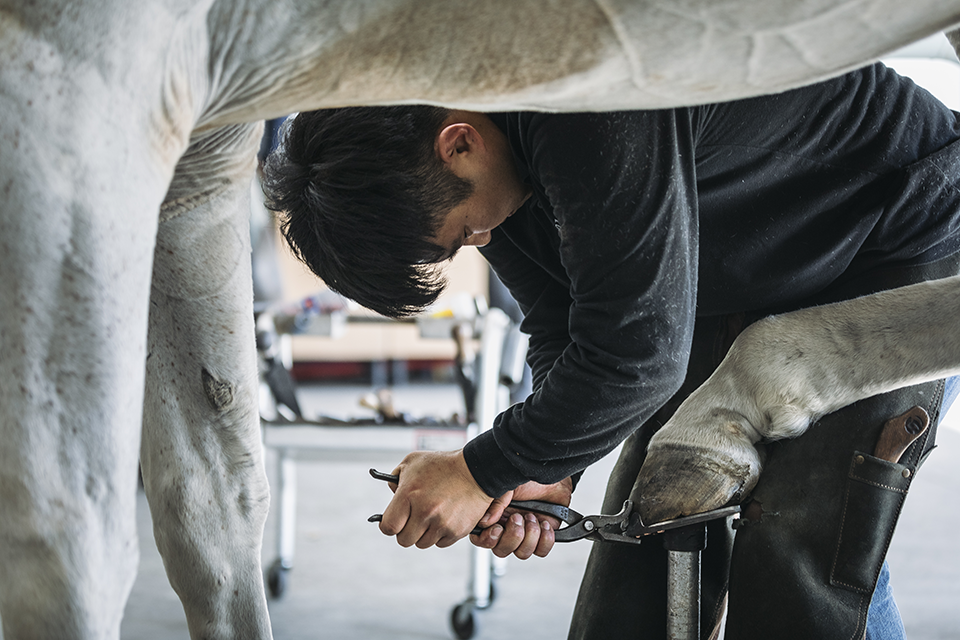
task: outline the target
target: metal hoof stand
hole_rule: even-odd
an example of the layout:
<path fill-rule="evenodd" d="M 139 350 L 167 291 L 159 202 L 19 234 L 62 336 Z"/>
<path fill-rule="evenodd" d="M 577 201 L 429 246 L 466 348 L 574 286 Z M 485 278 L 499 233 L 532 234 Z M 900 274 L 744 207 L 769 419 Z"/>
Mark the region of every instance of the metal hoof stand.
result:
<path fill-rule="evenodd" d="M 668 552 L 667 597 L 667 640 L 698 640 L 700 636 L 700 553 L 706 548 L 707 540 L 706 522 L 663 532 L 663 543 Z"/>
<path fill-rule="evenodd" d="M 587 538 L 599 542 L 614 542 L 638 544 L 645 540 L 648 544 L 654 542 L 653 537 L 661 538 L 668 553 L 667 602 L 667 640 L 700 640 L 700 567 L 701 553 L 707 546 L 707 523 L 712 520 L 726 518 L 740 513 L 740 506 L 732 506 L 648 526 L 642 524 L 632 510 L 632 503 L 628 500 L 619 514 L 611 516 L 583 516 L 565 507 L 536 501 L 512 502 L 511 506 L 555 516 L 569 525 L 556 531 L 556 542 L 570 542 Z M 489 598 L 484 600 L 470 598 L 454 607 L 451 613 L 451 627 L 456 638 L 466 640 L 474 636 L 477 629 L 474 611 L 492 605 L 495 594 L 490 582 Z"/>
<path fill-rule="evenodd" d="M 736 515 L 741 509 L 736 505 L 649 525 L 643 523 L 630 500 L 625 501 L 620 512 L 613 515 L 583 515 L 566 506 L 534 500 L 510 502 L 510 507 L 552 516 L 568 526 L 555 530 L 555 542 L 562 543 L 586 539 L 598 542 L 615 542 L 638 545 L 646 539 L 650 543 L 653 537 L 660 537 L 668 553 L 667 603 L 668 607 L 667 620 L 668 640 L 698 640 L 700 629 L 700 554 L 707 546 L 707 522 Z M 472 597 L 453 608 L 451 622 L 455 635 L 462 640 L 473 636 L 476 630 L 473 610 L 488 607 L 494 596 L 491 582 L 489 598 L 485 601 Z M 397 483 L 401 478 L 371 469 L 370 473 L 376 479 Z M 368 521 L 375 522 L 381 520 L 382 514 L 374 514 Z M 483 530 L 477 526 L 471 533 L 478 534 Z"/>

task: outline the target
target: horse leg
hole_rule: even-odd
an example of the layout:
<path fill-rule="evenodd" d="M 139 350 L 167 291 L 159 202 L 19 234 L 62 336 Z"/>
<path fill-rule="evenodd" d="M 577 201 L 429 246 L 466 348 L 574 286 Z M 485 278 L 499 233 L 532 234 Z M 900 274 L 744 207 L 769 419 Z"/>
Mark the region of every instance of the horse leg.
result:
<path fill-rule="evenodd" d="M 68 81 L 38 90 L 39 74 L 19 76 L 5 71 L 0 80 L 0 190 L 0 464 L 0 614 L 5 638 L 118 638 L 121 616 L 137 570 L 136 487 L 152 256 L 157 212 L 169 179 L 151 161 L 134 112 L 122 103 L 106 105 L 87 99 L 82 90 Z M 33 45 L 21 42 L 18 51 L 28 52 Z"/>
<path fill-rule="evenodd" d="M 269 638 L 271 634 L 260 564 L 262 534 L 270 501 L 260 442 L 249 231 L 249 195 L 261 127 L 243 125 L 211 131 L 195 140 L 179 164 L 161 214 L 154 265 L 141 464 L 157 542 L 171 584 L 183 603 L 191 635 L 197 638 Z"/>
<path fill-rule="evenodd" d="M 960 276 L 906 286 L 851 300 L 766 318 L 748 327 L 737 339 L 715 373 L 683 403 L 664 427 L 653 438 L 632 494 L 645 521 L 651 522 L 717 508 L 750 491 L 758 480 L 761 466 L 756 443 L 800 436 L 816 420 L 854 402 L 892 390 L 960 373 Z"/>
<path fill-rule="evenodd" d="M 138 559 L 135 513 L 136 480 L 153 226 L 125 211 L 109 211 L 106 203 L 89 205 L 69 200 L 37 181 L 10 185 L 0 217 L 0 389 L 0 609 L 5 638 L 118 638 L 122 611 L 135 576 Z"/>

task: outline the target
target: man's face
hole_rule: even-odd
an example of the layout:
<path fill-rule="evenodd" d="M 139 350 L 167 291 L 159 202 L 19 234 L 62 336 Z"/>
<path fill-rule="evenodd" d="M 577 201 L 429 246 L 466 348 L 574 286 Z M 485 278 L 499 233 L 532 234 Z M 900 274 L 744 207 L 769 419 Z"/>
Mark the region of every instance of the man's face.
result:
<path fill-rule="evenodd" d="M 448 213 L 434 238 L 435 242 L 445 249 L 441 261 L 451 258 L 461 246 L 483 246 L 490 241 L 491 231 L 516 212 L 531 195 L 532 189 L 520 179 L 513 156 L 503 133 L 481 114 L 471 114 L 483 135 L 483 144 L 470 147 L 472 153 L 467 159 L 451 168 L 461 177 L 470 181 L 474 188 L 471 196 Z"/>
<path fill-rule="evenodd" d="M 491 231 L 512 215 L 526 200 L 530 193 L 521 197 L 511 196 L 505 189 L 485 187 L 475 184 L 473 194 L 465 201 L 450 211 L 446 216 L 435 238 L 438 245 L 446 249 L 441 260 L 451 259 L 461 246 L 484 246 L 491 240 Z"/>

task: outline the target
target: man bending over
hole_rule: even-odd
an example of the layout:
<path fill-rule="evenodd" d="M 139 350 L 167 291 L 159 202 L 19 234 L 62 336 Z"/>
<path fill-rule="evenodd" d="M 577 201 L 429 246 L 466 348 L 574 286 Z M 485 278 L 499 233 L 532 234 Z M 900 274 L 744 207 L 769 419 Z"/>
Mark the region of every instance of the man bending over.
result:
<path fill-rule="evenodd" d="M 453 453 L 413 453 L 397 469 L 401 479 L 380 529 L 405 546 L 449 546 L 479 524 L 489 527 L 472 541 L 501 555 L 547 555 L 553 543 L 553 522 L 527 513 L 500 518 L 510 499 L 543 499 L 568 504 L 577 474 L 627 439 L 603 508 L 616 512 L 628 496 L 651 434 L 716 365 L 739 329 L 759 317 L 956 272 L 960 247 L 960 198 L 955 179 L 960 161 L 960 126 L 954 114 L 909 80 L 878 64 L 814 86 L 757 99 L 670 110 L 580 114 L 479 113 L 422 106 L 341 109 L 299 114 L 285 129 L 281 150 L 269 159 L 265 175 L 270 206 L 282 214 L 282 231 L 297 255 L 333 289 L 388 317 L 414 314 L 434 301 L 443 287 L 441 268 L 463 245 L 477 245 L 522 307 L 534 380 L 532 396 L 502 413 L 492 428 Z M 864 563 L 865 586 L 832 584 L 833 542 L 808 550 L 807 537 L 785 537 L 768 517 L 737 543 L 754 560 L 770 553 L 787 559 L 771 585 L 732 564 L 752 608 L 730 606 L 730 623 L 742 638 L 848 638 L 859 632 L 878 577 L 887 584 L 882 555 Z M 574 616 L 570 638 L 664 637 L 664 550 L 646 545 L 595 545 Z M 712 627 L 727 588 L 732 546 L 730 529 L 718 526 L 705 557 L 703 605 L 704 633 Z M 805 510 L 826 529 L 836 528 L 842 514 L 818 508 L 843 489 L 844 467 L 823 484 L 812 483 L 802 502 L 783 508 Z M 873 637 L 902 638 L 899 616 L 886 588 L 874 597 L 868 625 Z M 890 403 L 863 414 L 833 447 L 869 449 Z M 802 436 L 777 450 L 780 460 L 805 455 Z M 894 524 L 877 515 L 876 537 L 881 543 Z M 777 480 L 776 464 L 768 465 L 760 483 Z M 814 457 L 804 462 L 813 477 L 821 461 Z M 779 628 L 751 626 L 759 616 Z"/>

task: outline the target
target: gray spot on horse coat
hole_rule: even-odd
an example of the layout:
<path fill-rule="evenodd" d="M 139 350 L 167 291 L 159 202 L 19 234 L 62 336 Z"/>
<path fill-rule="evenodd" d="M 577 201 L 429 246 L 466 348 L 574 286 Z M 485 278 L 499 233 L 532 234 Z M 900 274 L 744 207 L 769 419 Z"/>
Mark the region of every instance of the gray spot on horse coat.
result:
<path fill-rule="evenodd" d="M 233 402 L 234 395 L 233 386 L 228 382 L 217 379 L 204 368 L 201 373 L 204 393 L 211 405 L 216 411 L 221 412 L 225 411 Z"/>

